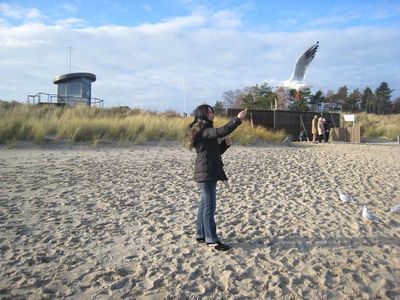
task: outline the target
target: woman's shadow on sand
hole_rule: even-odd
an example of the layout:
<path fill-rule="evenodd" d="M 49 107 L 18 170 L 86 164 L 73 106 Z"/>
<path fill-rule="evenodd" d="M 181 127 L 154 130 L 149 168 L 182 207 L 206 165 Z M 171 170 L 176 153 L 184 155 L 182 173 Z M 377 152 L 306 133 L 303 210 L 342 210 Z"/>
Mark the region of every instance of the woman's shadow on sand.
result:
<path fill-rule="evenodd" d="M 254 238 L 250 241 L 246 241 L 240 240 L 231 244 L 235 248 L 241 248 L 242 250 L 252 252 L 258 249 L 269 248 L 271 255 L 276 255 L 282 251 L 288 251 L 292 249 L 295 249 L 300 252 L 308 252 L 315 248 L 328 248 L 332 249 L 337 248 L 343 248 L 356 249 L 358 248 L 375 246 L 380 247 L 391 245 L 400 247 L 400 239 L 393 237 L 377 235 L 373 236 L 357 237 L 305 237 L 298 235 L 292 235 L 288 236 L 284 236 L 271 238 L 263 237 Z"/>

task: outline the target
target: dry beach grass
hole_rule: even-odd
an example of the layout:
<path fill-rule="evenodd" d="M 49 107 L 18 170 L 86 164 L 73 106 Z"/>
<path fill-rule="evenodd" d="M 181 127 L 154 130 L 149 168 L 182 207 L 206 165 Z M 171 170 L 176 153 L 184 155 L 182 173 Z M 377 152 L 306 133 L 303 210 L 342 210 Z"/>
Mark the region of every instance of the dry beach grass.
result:
<path fill-rule="evenodd" d="M 372 298 L 395 299 L 400 297 L 400 217 L 385 210 L 400 202 L 400 145 L 318 144 L 300 143 L 290 147 L 266 145 L 246 147 L 234 146 L 223 156 L 230 184 L 219 184 L 216 216 L 220 237 L 234 247 L 226 253 L 220 253 L 194 243 L 194 223 L 199 194 L 196 184 L 190 180 L 194 154 L 178 145 L 131 146 L 127 147 L 39 146 L 0 150 L 0 277 L 0 298 L 56 298 L 78 299 L 82 298 L 143 299 L 195 299 L 336 298 Z M 364 203 L 383 220 L 383 224 L 370 224 L 362 220 L 361 210 Z M 349 191 L 356 200 L 354 204 L 342 204 L 338 198 L 338 191 Z"/>
<path fill-rule="evenodd" d="M 0 102 L 0 144 L 7 144 L 12 147 L 20 141 L 32 141 L 37 144 L 44 144 L 55 141 L 66 141 L 70 143 L 84 142 L 94 144 L 109 142 L 132 142 L 138 144 L 143 144 L 148 141 L 175 141 L 183 144 L 187 127 L 193 118 L 184 118 L 173 112 L 156 113 L 143 111 L 139 109 L 119 109 L 115 108 L 103 109 L 85 106 L 65 107 L 39 106 Z M 243 145 L 251 144 L 258 140 L 267 141 L 282 141 L 286 136 L 283 131 L 272 131 L 260 126 L 252 127 L 250 122 L 245 122 L 232 135 L 237 142 Z M 215 126 L 221 126 L 227 122 L 228 118 L 216 117 Z"/>

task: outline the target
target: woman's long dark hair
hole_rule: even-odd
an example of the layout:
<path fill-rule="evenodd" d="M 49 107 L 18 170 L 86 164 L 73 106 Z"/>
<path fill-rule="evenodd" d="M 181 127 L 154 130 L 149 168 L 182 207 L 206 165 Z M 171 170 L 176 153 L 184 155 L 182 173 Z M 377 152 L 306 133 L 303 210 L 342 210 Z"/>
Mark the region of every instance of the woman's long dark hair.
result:
<path fill-rule="evenodd" d="M 212 126 L 212 122 L 209 120 L 207 115 L 210 108 L 211 109 L 213 113 L 214 112 L 213 108 L 209 105 L 205 104 L 197 107 L 194 112 L 194 119 L 192 123 L 188 126 L 187 137 L 187 145 L 190 150 L 194 147 L 194 143 L 199 132 L 206 127 L 207 124 L 211 124 Z"/>

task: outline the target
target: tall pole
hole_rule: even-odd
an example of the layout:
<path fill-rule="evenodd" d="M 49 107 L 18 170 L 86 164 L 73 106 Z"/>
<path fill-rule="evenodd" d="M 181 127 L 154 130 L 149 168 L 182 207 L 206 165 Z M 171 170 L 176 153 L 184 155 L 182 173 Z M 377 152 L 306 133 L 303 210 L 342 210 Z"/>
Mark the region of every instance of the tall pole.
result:
<path fill-rule="evenodd" d="M 182 82 L 183 90 L 183 95 L 184 109 L 183 114 L 185 117 L 186 109 L 186 102 L 185 87 L 185 77 L 183 74 L 183 84 Z"/>
<path fill-rule="evenodd" d="M 66 47 L 69 48 L 69 73 L 71 73 L 71 63 L 72 51 L 73 47 Z"/>
<path fill-rule="evenodd" d="M 117 101 L 117 107 L 121 106 L 120 105 L 120 91 L 118 88 L 117 91 L 118 95 L 116 96 L 118 96 Z"/>

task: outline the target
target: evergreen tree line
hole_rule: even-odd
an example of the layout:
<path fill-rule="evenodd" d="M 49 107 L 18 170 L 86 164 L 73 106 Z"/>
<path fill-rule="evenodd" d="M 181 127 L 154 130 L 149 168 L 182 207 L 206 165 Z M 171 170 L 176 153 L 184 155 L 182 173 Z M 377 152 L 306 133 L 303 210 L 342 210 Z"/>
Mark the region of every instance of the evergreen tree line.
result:
<path fill-rule="evenodd" d="M 287 100 L 289 110 L 313 111 L 327 110 L 331 111 L 336 110 L 355 113 L 360 112 L 379 114 L 391 114 L 400 113 L 400 97 L 397 97 L 394 101 L 390 101 L 393 91 L 386 82 L 382 82 L 374 92 L 369 86 L 362 91 L 355 89 L 350 94 L 347 86 L 340 87 L 337 92 L 329 90 L 325 93 L 319 89 L 314 95 L 310 89 L 306 89 L 301 92 L 301 98 L 297 101 L 294 99 L 296 90 L 292 90 L 287 93 L 283 90 L 278 90 L 274 92 L 272 87 L 266 83 L 240 89 L 228 91 L 224 93 L 221 100 L 216 102 L 214 108 L 217 113 L 221 113 L 224 108 L 241 108 L 245 107 L 249 109 L 273 109 L 278 101 L 283 98 Z"/>

